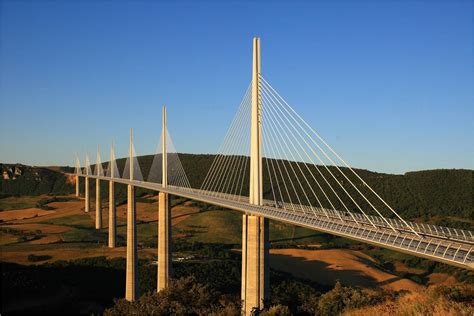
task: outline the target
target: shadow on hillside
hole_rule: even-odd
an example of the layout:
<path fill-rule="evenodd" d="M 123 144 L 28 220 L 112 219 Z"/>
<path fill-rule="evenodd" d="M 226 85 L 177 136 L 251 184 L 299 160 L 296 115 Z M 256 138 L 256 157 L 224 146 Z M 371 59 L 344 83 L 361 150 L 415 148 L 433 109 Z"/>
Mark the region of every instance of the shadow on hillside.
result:
<path fill-rule="evenodd" d="M 352 269 L 344 269 L 336 265 L 331 265 L 325 262 L 315 259 L 309 259 L 305 257 L 281 254 L 270 254 L 270 265 L 272 269 L 289 273 L 298 278 L 312 281 L 324 285 L 333 286 L 338 279 L 342 284 L 350 286 L 373 287 L 377 287 L 388 284 L 400 279 L 398 276 L 381 282 L 360 270 Z M 368 269 L 374 268 L 369 266 L 365 260 L 357 260 L 363 263 Z"/>
<path fill-rule="evenodd" d="M 101 313 L 103 309 L 112 305 L 114 297 L 123 297 L 125 276 L 122 270 L 118 268 L 80 265 L 64 262 L 60 264 L 50 265 L 23 266 L 17 264 L 0 262 L 2 273 L 2 300 L 1 313 L 24 314 L 51 314 L 63 315 L 68 313 L 87 314 L 96 314 Z"/>
<path fill-rule="evenodd" d="M 307 238 L 318 237 L 322 235 L 320 233 L 316 233 L 314 234 L 310 234 L 303 236 L 295 237 L 283 238 L 279 239 L 275 239 L 268 241 L 271 243 L 282 242 L 291 241 L 302 240 Z"/>

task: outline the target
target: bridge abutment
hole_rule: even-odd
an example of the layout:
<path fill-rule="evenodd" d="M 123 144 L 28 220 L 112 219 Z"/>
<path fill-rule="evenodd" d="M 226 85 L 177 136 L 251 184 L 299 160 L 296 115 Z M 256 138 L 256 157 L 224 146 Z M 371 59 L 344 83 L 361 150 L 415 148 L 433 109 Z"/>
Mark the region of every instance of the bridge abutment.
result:
<path fill-rule="evenodd" d="M 116 245 L 116 215 L 115 194 L 115 186 L 113 181 L 109 181 L 109 214 L 108 235 L 108 247 L 113 249 Z"/>
<path fill-rule="evenodd" d="M 172 269 L 171 240 L 171 220 L 170 195 L 166 193 L 160 192 L 159 195 L 159 207 L 158 230 L 158 252 L 157 291 L 160 291 L 168 287 L 170 277 Z"/>

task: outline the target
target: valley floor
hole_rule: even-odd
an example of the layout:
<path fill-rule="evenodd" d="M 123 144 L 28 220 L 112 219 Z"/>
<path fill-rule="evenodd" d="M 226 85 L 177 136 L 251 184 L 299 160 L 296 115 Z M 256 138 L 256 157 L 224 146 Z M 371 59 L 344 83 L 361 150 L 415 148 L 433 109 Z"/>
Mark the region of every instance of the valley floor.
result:
<path fill-rule="evenodd" d="M 334 286 L 338 279 L 344 285 L 400 291 L 422 292 L 427 284 L 455 284 L 459 281 L 449 273 L 432 271 L 428 273 L 423 267 L 409 267 L 400 260 L 395 260 L 389 264 L 381 258 L 381 250 L 373 250 L 348 243 L 348 249 L 341 248 L 341 242 L 337 239 L 305 229 L 297 228 L 279 223 L 271 223 L 270 238 L 272 246 L 270 260 L 271 269 L 291 275 L 297 279 L 306 280 L 328 287 Z M 87 258 L 104 257 L 111 258 L 125 258 L 126 205 L 117 206 L 117 217 L 118 247 L 111 249 L 107 247 L 108 219 L 108 205 L 104 202 L 102 212 L 103 229 L 95 230 L 95 210 L 85 214 L 83 200 L 69 196 L 48 204 L 48 209 L 37 208 L 20 201 L 9 201 L 15 205 L 24 205 L 24 209 L 11 209 L 0 212 L 0 262 L 27 265 L 51 263 Z M 173 243 L 177 243 L 178 247 L 173 254 L 175 259 L 193 256 L 191 261 L 210 260 L 210 256 L 179 245 L 181 243 L 221 244 L 230 246 L 234 253 L 239 253 L 241 216 L 237 212 L 210 208 L 203 209 L 199 204 L 184 200 L 176 200 L 172 209 Z M 150 263 L 156 259 L 157 229 L 157 197 L 148 196 L 137 201 L 137 214 L 139 253 L 139 258 Z M 402 276 L 420 276 L 422 283 Z M 337 248 L 327 249 L 329 245 L 337 245 Z"/>

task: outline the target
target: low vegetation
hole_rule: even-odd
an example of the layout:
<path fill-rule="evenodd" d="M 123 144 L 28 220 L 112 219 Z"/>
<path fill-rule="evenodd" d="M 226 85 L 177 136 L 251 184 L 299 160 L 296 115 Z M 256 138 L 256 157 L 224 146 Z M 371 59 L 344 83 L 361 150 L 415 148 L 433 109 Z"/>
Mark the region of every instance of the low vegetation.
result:
<path fill-rule="evenodd" d="M 104 315 L 205 315 L 240 316 L 240 305 L 233 299 L 229 296 L 222 295 L 207 284 L 197 283 L 195 279 L 191 277 L 177 279 L 171 282 L 169 288 L 158 293 L 154 292 L 149 292 L 142 296 L 137 302 L 131 303 L 123 299 L 116 300 L 114 307 L 106 310 Z"/>
<path fill-rule="evenodd" d="M 326 292 L 319 292 L 310 287 L 294 281 L 285 281 L 272 287 L 272 296 L 267 308 L 263 310 L 254 310 L 255 314 L 263 316 L 278 315 L 319 315 L 323 316 L 344 315 L 377 316 L 389 313 L 391 315 L 470 315 L 474 312 L 472 287 L 458 286 L 454 287 L 438 286 L 429 287 L 425 293 L 385 292 L 378 290 L 369 290 L 343 286 L 338 282 L 333 289 Z M 104 315 L 240 315 L 240 303 L 235 296 L 224 295 L 215 290 L 208 284 L 201 284 L 192 277 L 184 277 L 172 281 L 169 288 L 159 293 L 153 291 L 145 294 L 137 301 L 132 303 L 122 299 L 116 300 L 114 306 L 105 311 Z"/>
<path fill-rule="evenodd" d="M 51 256 L 47 255 L 37 255 L 32 254 L 28 255 L 28 261 L 33 262 L 39 262 L 48 260 L 52 258 Z"/>
<path fill-rule="evenodd" d="M 411 293 L 388 299 L 381 303 L 371 306 L 360 308 L 348 310 L 342 315 L 349 316 L 378 316 L 388 314 L 395 316 L 437 315 L 450 316 L 469 316 L 474 315 L 474 292 L 472 286 L 459 285 L 450 287 L 446 286 L 431 286 L 424 292 Z"/>

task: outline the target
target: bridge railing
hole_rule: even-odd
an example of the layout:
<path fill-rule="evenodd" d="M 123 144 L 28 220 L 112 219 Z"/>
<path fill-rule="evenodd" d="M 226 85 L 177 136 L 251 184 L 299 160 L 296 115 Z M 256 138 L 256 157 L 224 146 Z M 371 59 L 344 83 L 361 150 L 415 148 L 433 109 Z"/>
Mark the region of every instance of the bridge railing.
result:
<path fill-rule="evenodd" d="M 384 218 L 369 215 L 368 216 L 377 227 L 390 228 L 387 221 L 394 227 L 399 230 L 403 231 L 407 230 L 406 223 L 417 232 L 423 235 L 435 236 L 450 239 L 469 242 L 474 244 L 474 235 L 472 231 L 456 229 L 446 227 L 420 223 L 406 221 L 405 223 L 397 219 L 389 218 Z M 354 217 L 357 222 L 369 225 L 372 225 L 363 214 L 353 212 L 350 216 L 348 212 L 343 212 L 336 210 L 319 208 L 306 205 L 300 205 L 296 208 L 292 207 L 286 203 L 283 203 L 280 208 L 291 211 L 297 211 L 302 209 L 307 212 L 303 213 L 309 215 L 315 212 L 320 216 L 327 216 L 328 215 L 335 220 L 347 222 L 354 222 Z M 265 200 L 265 205 L 270 206 L 276 205 L 272 200 Z"/>
<path fill-rule="evenodd" d="M 406 231 L 406 226 L 391 220 L 401 229 L 397 234 L 381 219 L 377 218 L 378 227 L 374 228 L 368 221 L 357 223 L 352 220 L 350 216 L 345 215 L 346 221 L 341 221 L 336 210 L 318 209 L 303 205 L 302 209 L 306 208 L 306 213 L 302 212 L 288 211 L 283 207 L 275 206 L 273 201 L 265 200 L 263 206 L 248 205 L 248 197 L 224 195 L 218 192 L 205 192 L 193 189 L 193 194 L 209 196 L 215 202 L 221 199 L 220 205 L 225 205 L 232 208 L 231 204 L 238 204 L 241 210 L 254 211 L 262 215 L 280 220 L 284 219 L 296 224 L 359 240 L 410 253 L 415 253 L 424 257 L 432 258 L 464 267 L 474 263 L 474 257 L 472 251 L 473 246 L 465 243 L 472 234 L 469 230 L 463 233 L 453 234 L 453 230 L 437 226 L 431 224 L 431 232 L 427 225 L 423 226 L 409 223 L 423 235 L 418 237 L 410 231 Z M 327 214 L 331 214 L 328 219 Z M 315 211 L 317 215 L 313 212 L 308 211 Z"/>
<path fill-rule="evenodd" d="M 247 196 L 231 196 L 227 194 L 173 186 L 162 187 L 161 184 L 126 179 L 90 176 L 88 177 L 108 180 L 164 192 L 193 199 L 252 214 L 264 216 L 268 218 L 293 224 L 340 236 L 407 253 L 412 254 L 464 268 L 473 269 L 474 265 L 473 243 L 467 238 L 473 234 L 468 231 L 454 233 L 455 230 L 431 226 L 431 233 L 429 226 L 414 225 L 420 232 L 427 231 L 426 235 L 416 235 L 412 231 L 400 229 L 397 233 L 377 219 L 376 228 L 367 222 L 350 220 L 351 216 L 335 210 L 318 209 L 307 206 L 301 206 L 300 211 L 289 210 L 283 205 L 277 206 L 273 201 L 265 200 L 263 206 L 249 204 Z M 440 236 L 436 232 L 446 234 Z M 341 220 L 338 215 L 344 215 Z"/>

